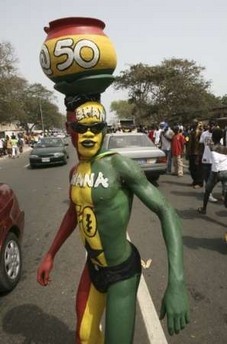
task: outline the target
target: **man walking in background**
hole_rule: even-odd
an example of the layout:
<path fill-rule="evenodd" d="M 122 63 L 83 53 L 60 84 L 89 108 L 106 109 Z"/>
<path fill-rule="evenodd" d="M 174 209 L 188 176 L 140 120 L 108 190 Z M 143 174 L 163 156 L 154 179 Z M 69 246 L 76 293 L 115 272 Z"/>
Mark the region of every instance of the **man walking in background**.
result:
<path fill-rule="evenodd" d="M 189 135 L 189 140 L 187 146 L 187 154 L 189 161 L 189 170 L 191 175 L 193 188 L 195 189 L 203 187 L 203 177 L 202 162 L 202 158 L 203 150 L 200 143 L 199 143 L 202 132 L 202 130 L 197 119 L 194 119 L 191 127 L 191 131 Z"/>
<path fill-rule="evenodd" d="M 172 155 L 173 161 L 174 170 L 174 174 L 180 177 L 183 176 L 183 157 L 184 149 L 185 139 L 181 132 L 180 131 L 179 126 L 174 126 L 173 129 L 174 134 L 172 139 L 171 146 Z"/>
<path fill-rule="evenodd" d="M 207 130 L 203 131 L 201 135 L 199 143 L 201 144 L 203 151 L 202 161 L 203 171 L 203 177 L 206 185 L 209 178 L 209 176 L 211 172 L 212 163 L 210 146 L 212 143 L 212 134 L 213 130 L 215 127 L 215 121 L 210 119 Z M 217 199 L 213 197 L 212 193 L 210 193 L 209 197 L 209 201 L 211 202 L 215 202 L 219 201 Z"/>

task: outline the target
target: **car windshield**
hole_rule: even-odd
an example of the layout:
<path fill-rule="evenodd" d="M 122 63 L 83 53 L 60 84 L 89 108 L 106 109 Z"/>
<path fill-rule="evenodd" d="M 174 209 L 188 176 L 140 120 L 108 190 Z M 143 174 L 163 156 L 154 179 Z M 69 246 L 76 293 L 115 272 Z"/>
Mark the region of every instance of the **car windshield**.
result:
<path fill-rule="evenodd" d="M 63 147 L 64 145 L 63 141 L 59 138 L 43 138 L 39 140 L 35 146 L 37 149 L 37 147 L 41 148 L 50 147 Z"/>
<path fill-rule="evenodd" d="M 115 148 L 134 147 L 141 147 L 154 146 L 154 145 L 150 139 L 145 135 L 129 135 L 125 134 L 127 135 L 121 135 L 111 136 L 109 142 L 109 147 L 110 149 Z"/>

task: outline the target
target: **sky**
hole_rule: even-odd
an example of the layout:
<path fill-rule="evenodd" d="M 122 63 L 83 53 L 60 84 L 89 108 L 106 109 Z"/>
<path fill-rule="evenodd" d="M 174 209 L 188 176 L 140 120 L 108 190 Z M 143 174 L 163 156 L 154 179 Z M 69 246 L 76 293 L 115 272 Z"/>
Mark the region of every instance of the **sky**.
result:
<path fill-rule="evenodd" d="M 121 71 L 128 69 L 130 65 L 141 63 L 151 65 L 160 64 L 164 59 L 181 58 L 195 61 L 200 66 L 205 67 L 204 78 L 211 81 L 211 91 L 217 96 L 227 95 L 227 46 L 226 42 L 227 32 L 227 0 L 105 0 L 24 0 L 0 0 L 0 42 L 6 41 L 12 44 L 19 62 L 17 66 L 20 76 L 24 77 L 29 83 L 40 83 L 49 90 L 53 91 L 57 98 L 56 103 L 62 113 L 65 113 L 64 96 L 54 89 L 53 84 L 42 71 L 39 61 L 39 55 L 41 47 L 46 38 L 46 34 L 43 29 L 51 21 L 65 17 L 92 17 L 104 21 L 105 25 L 104 33 L 111 39 L 117 54 L 117 66 L 113 75 L 119 75 Z M 126 99 L 126 93 L 114 90 L 112 85 L 102 95 L 101 100 L 107 111 L 107 119 L 111 119 L 113 115 L 110 111 L 110 105 L 112 101 Z"/>

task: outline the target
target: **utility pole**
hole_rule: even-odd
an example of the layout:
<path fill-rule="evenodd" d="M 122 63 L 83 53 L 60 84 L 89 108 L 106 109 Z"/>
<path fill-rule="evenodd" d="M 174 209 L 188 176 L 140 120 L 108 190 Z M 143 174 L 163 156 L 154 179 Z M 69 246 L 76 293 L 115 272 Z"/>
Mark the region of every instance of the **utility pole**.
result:
<path fill-rule="evenodd" d="M 43 137 L 45 133 L 44 130 L 44 126 L 43 117 L 43 113 L 42 109 L 41 100 L 39 100 L 39 106 L 41 121 L 41 123 L 43 135 Z"/>

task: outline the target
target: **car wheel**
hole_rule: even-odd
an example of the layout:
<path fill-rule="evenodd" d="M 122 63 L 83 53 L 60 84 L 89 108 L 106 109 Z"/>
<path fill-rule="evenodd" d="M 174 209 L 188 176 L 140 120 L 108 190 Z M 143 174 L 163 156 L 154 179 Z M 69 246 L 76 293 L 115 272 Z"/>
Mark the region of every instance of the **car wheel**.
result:
<path fill-rule="evenodd" d="M 17 237 L 14 233 L 9 233 L 2 247 L 0 254 L 0 291 L 11 291 L 16 286 L 20 279 L 21 275 L 22 261 L 20 244 Z"/>
<path fill-rule="evenodd" d="M 35 166 L 33 166 L 35 165 L 30 163 L 30 168 L 33 169 L 34 169 Z"/>

